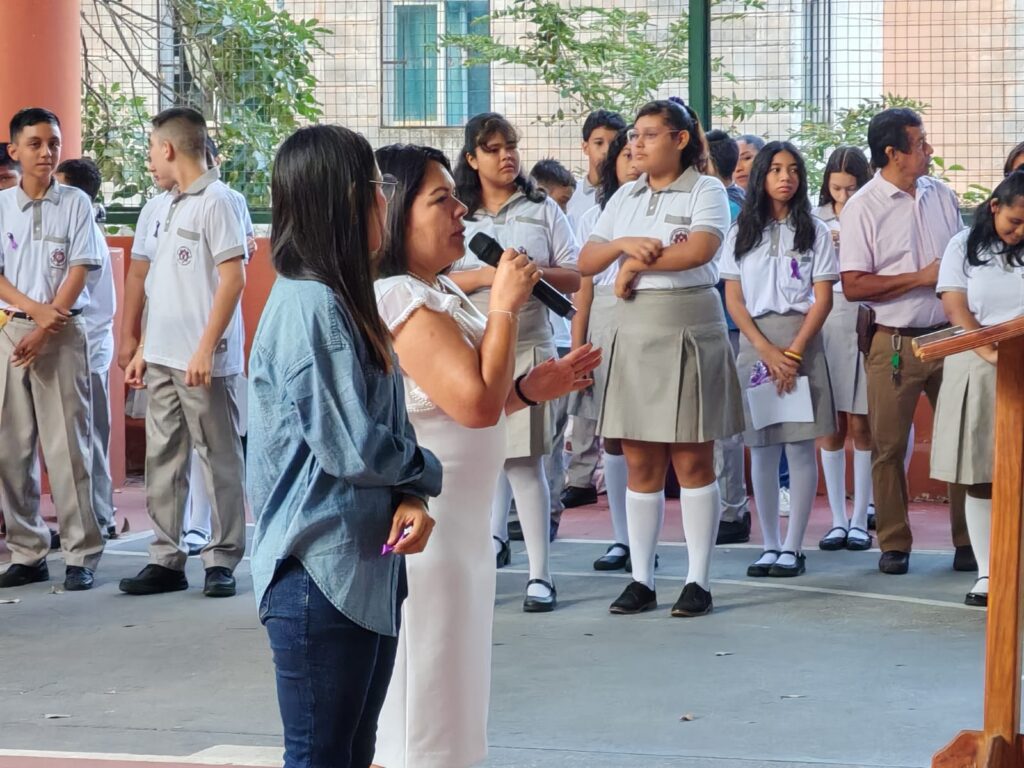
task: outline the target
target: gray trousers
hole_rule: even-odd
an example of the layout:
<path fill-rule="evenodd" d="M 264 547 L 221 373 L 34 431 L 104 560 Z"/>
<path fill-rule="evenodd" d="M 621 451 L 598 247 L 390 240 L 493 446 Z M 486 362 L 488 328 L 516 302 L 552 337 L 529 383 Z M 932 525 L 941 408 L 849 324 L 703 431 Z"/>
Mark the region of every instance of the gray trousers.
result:
<path fill-rule="evenodd" d="M 153 563 L 176 570 L 183 570 L 188 553 L 182 542 L 182 528 L 189 483 L 191 456 L 194 447 L 201 462 L 212 509 L 212 538 L 201 554 L 205 568 L 217 566 L 233 569 L 242 558 L 245 545 L 244 470 L 237 398 L 237 376 L 214 377 L 210 388 L 185 386 L 185 371 L 150 364 L 145 375 L 149 398 L 146 425 L 146 491 L 148 512 L 153 522 L 156 539 L 150 547 L 150 558 Z"/>
<path fill-rule="evenodd" d="M 557 517 L 565 509 L 561 502 L 561 495 L 565 485 L 566 477 L 565 444 L 565 436 L 568 420 L 568 396 L 550 402 L 553 426 L 553 444 L 551 453 L 544 457 L 544 467 L 549 487 L 551 511 Z"/>
<path fill-rule="evenodd" d="M 567 486 L 579 488 L 588 488 L 594 485 L 593 476 L 598 464 L 601 452 L 600 443 L 596 433 L 598 421 L 578 414 L 573 416 L 573 427 L 571 435 L 572 450 L 567 475 Z"/>
<path fill-rule="evenodd" d="M 109 370 L 99 372 L 91 372 L 90 377 L 92 423 L 91 446 L 91 462 L 94 512 L 101 530 L 105 532 L 114 522 L 113 492 L 109 458 L 110 424 Z"/>
<path fill-rule="evenodd" d="M 748 513 L 748 498 L 746 492 L 744 446 L 741 434 L 715 441 L 714 456 L 714 464 L 720 492 L 722 508 L 721 520 L 725 522 L 735 522 Z M 739 330 L 729 330 L 729 337 L 734 353 L 738 355 L 739 339 Z"/>
<path fill-rule="evenodd" d="M 90 436 L 90 382 L 84 326 L 80 317 L 75 317 L 63 330 L 50 336 L 40 355 L 27 367 L 15 367 L 10 360 L 16 344 L 37 327 L 31 320 L 12 319 L 0 333 L 0 492 L 0 502 L 7 525 L 7 544 L 14 564 L 34 564 L 46 558 L 50 548 L 50 531 L 39 513 L 40 485 L 37 452 L 41 445 L 60 526 L 62 550 L 66 565 L 96 568 L 105 543 L 93 511 Z"/>

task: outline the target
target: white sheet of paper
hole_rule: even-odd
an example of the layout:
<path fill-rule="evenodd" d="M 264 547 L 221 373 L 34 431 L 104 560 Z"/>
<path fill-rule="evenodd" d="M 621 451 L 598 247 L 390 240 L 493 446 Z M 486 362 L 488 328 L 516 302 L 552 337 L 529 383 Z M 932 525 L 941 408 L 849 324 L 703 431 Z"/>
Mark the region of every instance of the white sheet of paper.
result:
<path fill-rule="evenodd" d="M 780 396 L 773 381 L 768 382 L 747 390 L 747 397 L 754 429 L 760 429 L 774 424 L 788 422 L 807 423 L 815 421 L 810 393 L 808 376 L 797 377 L 796 385 L 793 391 Z"/>

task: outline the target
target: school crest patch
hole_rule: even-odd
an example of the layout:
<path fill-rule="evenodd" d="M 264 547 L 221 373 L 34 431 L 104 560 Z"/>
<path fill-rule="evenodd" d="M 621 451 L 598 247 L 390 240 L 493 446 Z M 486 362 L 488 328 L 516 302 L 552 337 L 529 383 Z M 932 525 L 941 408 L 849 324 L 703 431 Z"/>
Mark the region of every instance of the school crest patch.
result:
<path fill-rule="evenodd" d="M 187 266 L 191 264 L 192 260 L 192 254 L 189 248 L 184 245 L 177 250 L 177 261 L 180 266 Z"/>
<path fill-rule="evenodd" d="M 688 238 L 688 228 L 678 228 L 672 232 L 670 239 L 670 244 L 674 245 L 686 242 Z"/>
<path fill-rule="evenodd" d="M 65 267 L 67 260 L 65 249 L 58 247 L 51 251 L 49 258 L 49 263 L 52 268 L 61 268 Z"/>

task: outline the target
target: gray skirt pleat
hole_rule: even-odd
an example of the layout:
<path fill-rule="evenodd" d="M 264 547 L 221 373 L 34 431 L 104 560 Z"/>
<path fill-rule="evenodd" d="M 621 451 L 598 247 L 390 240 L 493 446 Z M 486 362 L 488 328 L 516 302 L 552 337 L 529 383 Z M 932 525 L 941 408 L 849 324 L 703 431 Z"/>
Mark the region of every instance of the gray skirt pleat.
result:
<path fill-rule="evenodd" d="M 947 357 L 943 364 L 943 379 L 935 407 L 933 438 L 931 453 L 930 474 L 934 479 L 969 485 L 992 482 L 994 457 L 996 367 L 984 360 L 971 350 Z"/>

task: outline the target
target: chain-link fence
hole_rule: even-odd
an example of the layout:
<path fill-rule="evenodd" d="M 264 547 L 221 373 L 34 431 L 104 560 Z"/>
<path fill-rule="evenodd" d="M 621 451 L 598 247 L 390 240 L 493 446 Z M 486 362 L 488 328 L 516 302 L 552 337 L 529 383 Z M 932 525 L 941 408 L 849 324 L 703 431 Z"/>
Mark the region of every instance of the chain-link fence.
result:
<path fill-rule="evenodd" d="M 269 206 L 269 172 L 275 146 L 297 126 L 315 120 L 338 122 L 364 133 L 375 146 L 393 142 L 427 143 L 457 154 L 465 121 L 480 110 L 501 111 L 520 128 L 524 166 L 549 155 L 581 171 L 580 128 L 585 111 L 600 106 L 631 112 L 648 96 L 687 95 L 688 0 L 270 0 L 83 0 L 86 148 L 97 157 L 108 181 L 104 194 L 112 204 L 138 205 L 148 186 L 145 164 L 146 118 L 162 107 L 185 102 L 203 108 L 223 149 L 224 176 L 258 208 Z M 921 110 L 938 159 L 936 167 L 970 203 L 973 184 L 991 188 L 1000 177 L 1006 152 L 1017 143 L 1024 102 L 1019 75 L 1024 28 L 1016 2 L 993 0 L 732 0 L 712 3 L 711 35 L 713 127 L 794 140 L 805 149 L 814 168 L 837 143 L 863 143 L 867 119 L 884 103 L 909 104 Z"/>

